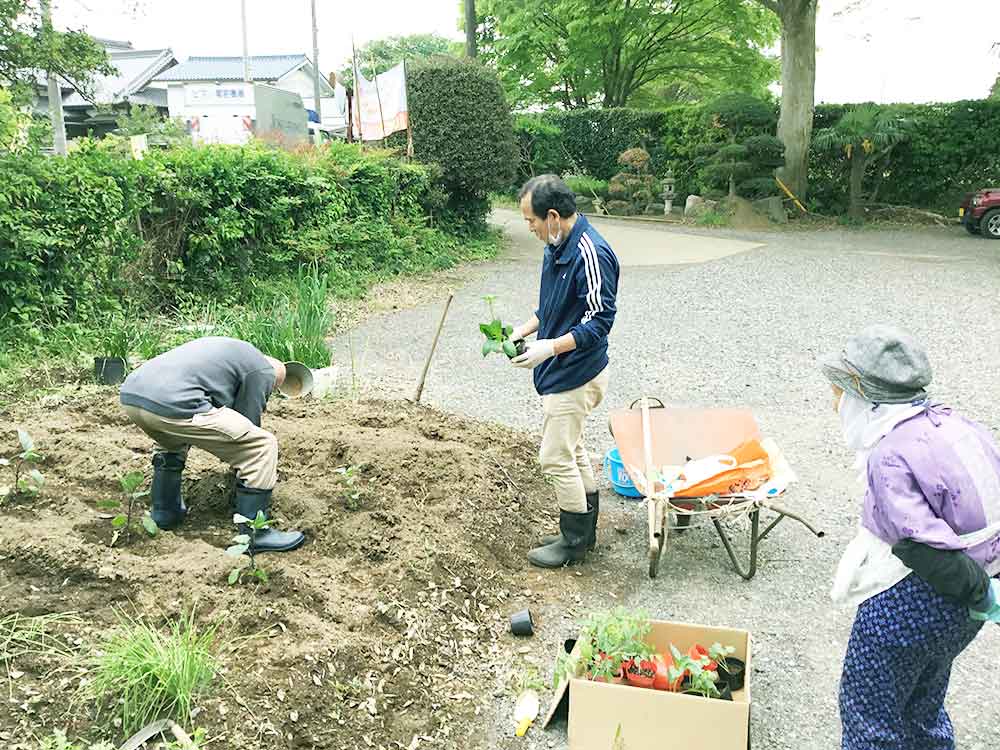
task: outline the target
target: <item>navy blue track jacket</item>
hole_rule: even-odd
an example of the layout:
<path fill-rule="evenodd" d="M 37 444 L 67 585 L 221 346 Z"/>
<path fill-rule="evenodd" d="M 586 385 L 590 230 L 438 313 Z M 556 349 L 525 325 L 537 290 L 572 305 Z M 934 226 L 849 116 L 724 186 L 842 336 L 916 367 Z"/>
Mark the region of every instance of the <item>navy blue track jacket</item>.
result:
<path fill-rule="evenodd" d="M 558 247 L 546 245 L 541 276 L 539 307 L 535 314 L 539 321 L 537 339 L 554 339 L 571 332 L 578 346 L 575 350 L 549 359 L 534 368 L 534 384 L 539 395 L 563 392 L 582 386 L 601 373 L 608 364 L 607 337 L 614 322 L 619 274 L 619 261 L 609 245 L 581 213 L 569 235 Z"/>

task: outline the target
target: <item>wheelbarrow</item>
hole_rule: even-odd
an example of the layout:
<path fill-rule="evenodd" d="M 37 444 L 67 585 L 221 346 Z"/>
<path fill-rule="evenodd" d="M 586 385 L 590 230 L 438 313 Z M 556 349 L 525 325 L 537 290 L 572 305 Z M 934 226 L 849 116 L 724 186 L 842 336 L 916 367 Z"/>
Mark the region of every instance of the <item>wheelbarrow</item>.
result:
<path fill-rule="evenodd" d="M 640 398 L 627 409 L 612 410 L 609 419 L 609 428 L 618 448 L 625 469 L 636 488 L 646 497 L 648 518 L 648 571 L 650 578 L 657 578 L 661 556 L 670 530 L 669 516 L 672 511 L 677 518 L 677 529 L 684 530 L 695 515 L 705 515 L 710 518 L 736 572 L 746 580 L 752 579 L 758 569 L 758 546 L 783 519 L 790 518 L 801 523 L 819 538 L 825 535 L 814 525 L 779 502 L 779 498 L 797 478 L 776 443 L 763 438 L 751 411 L 746 409 L 669 409 L 657 398 Z M 735 447 L 758 440 L 769 458 L 770 472 L 764 484 L 736 478 L 722 490 L 701 496 L 691 496 L 668 488 L 674 478 L 659 471 L 660 467 L 682 467 L 691 460 L 730 453 Z M 749 516 L 749 558 L 745 565 L 739 560 L 732 540 L 724 525 L 726 518 L 738 515 Z M 777 516 L 760 532 L 761 511 L 773 513 Z"/>

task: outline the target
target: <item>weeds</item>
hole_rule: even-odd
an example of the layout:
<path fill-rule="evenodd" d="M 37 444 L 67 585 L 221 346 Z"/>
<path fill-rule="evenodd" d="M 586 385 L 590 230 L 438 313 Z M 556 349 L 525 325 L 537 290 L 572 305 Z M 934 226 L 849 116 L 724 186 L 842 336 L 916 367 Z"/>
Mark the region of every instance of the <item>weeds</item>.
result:
<path fill-rule="evenodd" d="M 83 697 L 95 701 L 99 710 L 108 709 L 116 713 L 123 733 L 129 736 L 154 719 L 168 717 L 182 724 L 188 724 L 195 701 L 211 683 L 216 671 L 215 644 L 217 626 L 198 629 L 193 609 L 189 615 L 172 621 L 165 632 L 139 620 L 123 616 L 119 628 L 108 637 L 88 663 L 89 680 L 82 683 Z"/>
<path fill-rule="evenodd" d="M 362 505 L 361 496 L 361 490 L 357 485 L 359 467 L 353 465 L 338 468 L 334 471 L 342 477 L 344 488 L 345 507 L 351 511 L 356 511 L 360 509 Z"/>
<path fill-rule="evenodd" d="M 35 616 L 25 616 L 15 612 L 0 619 L 0 660 L 9 665 L 12 660 L 28 654 L 61 657 L 66 658 L 72 656 L 73 650 L 66 643 L 63 638 L 53 631 L 57 626 L 80 624 L 80 619 L 73 613 L 57 613 Z"/>
<path fill-rule="evenodd" d="M 698 226 L 716 228 L 725 227 L 729 225 L 729 218 L 724 214 L 714 210 L 709 210 L 697 217 L 696 222 Z"/>
<path fill-rule="evenodd" d="M 120 513 L 113 518 L 111 524 L 114 530 L 109 546 L 114 547 L 124 530 L 126 537 L 126 543 L 130 543 L 131 537 L 133 513 L 136 500 L 150 494 L 149 490 L 138 491 L 144 480 L 143 472 L 134 471 L 127 474 L 119 479 L 123 494 L 122 500 L 104 500 L 97 503 L 98 509 L 107 510 L 126 508 L 126 513 Z M 141 526 L 150 537 L 155 536 L 159 530 L 156 523 L 147 510 L 141 519 Z"/>
<path fill-rule="evenodd" d="M 234 523 L 247 526 L 248 534 L 240 534 L 233 538 L 234 544 L 226 549 L 226 555 L 241 557 L 246 554 L 249 558 L 249 563 L 237 566 L 229 573 L 228 582 L 231 586 L 242 582 L 244 575 L 256 579 L 260 582 L 266 584 L 270 577 L 263 567 L 257 566 L 255 559 L 255 543 L 257 534 L 261 531 L 269 528 L 269 522 L 262 511 L 258 511 L 256 518 L 252 520 L 236 513 L 233 519 Z"/>
<path fill-rule="evenodd" d="M 332 316 L 328 304 L 329 286 L 328 277 L 314 265 L 300 268 L 290 295 L 258 306 L 239 316 L 231 316 L 227 328 L 232 336 L 250 342 L 267 355 L 286 361 L 299 361 L 312 368 L 322 368 L 330 366 L 330 352 L 325 338 L 332 325 Z"/>
<path fill-rule="evenodd" d="M 39 745 L 39 750 L 116 750 L 112 744 L 105 742 L 99 742 L 95 744 L 84 744 L 77 742 L 70 742 L 64 732 L 60 730 L 55 730 L 54 734 L 50 737 L 42 739 Z"/>
<path fill-rule="evenodd" d="M 21 451 L 12 460 L 0 457 L 0 467 L 7 467 L 13 464 L 14 470 L 13 483 L 9 486 L 0 486 L 0 501 L 36 496 L 44 485 L 44 478 L 36 465 L 43 460 L 43 456 L 36 451 L 34 442 L 28 432 L 18 427 L 17 433 Z"/>

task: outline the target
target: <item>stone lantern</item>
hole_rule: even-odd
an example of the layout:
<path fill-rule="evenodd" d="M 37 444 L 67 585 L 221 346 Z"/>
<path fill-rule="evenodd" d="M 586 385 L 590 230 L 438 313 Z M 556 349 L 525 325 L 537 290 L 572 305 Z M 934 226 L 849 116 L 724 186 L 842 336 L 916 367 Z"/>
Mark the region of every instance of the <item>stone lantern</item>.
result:
<path fill-rule="evenodd" d="M 669 216 L 672 211 L 672 202 L 675 195 L 675 182 L 672 170 L 668 169 L 663 179 L 663 191 L 662 195 L 664 204 L 664 215 Z"/>

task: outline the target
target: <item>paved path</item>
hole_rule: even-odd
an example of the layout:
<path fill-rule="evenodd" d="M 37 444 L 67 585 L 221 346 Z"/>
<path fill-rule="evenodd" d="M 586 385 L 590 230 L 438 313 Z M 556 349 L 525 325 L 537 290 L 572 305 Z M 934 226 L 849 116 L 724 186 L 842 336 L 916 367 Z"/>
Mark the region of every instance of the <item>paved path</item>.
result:
<path fill-rule="evenodd" d="M 664 247 L 682 247 L 693 262 L 623 270 L 617 319 L 610 341 L 613 378 L 605 405 L 594 415 L 587 437 L 595 456 L 612 446 L 605 424 L 608 406 L 620 406 L 646 393 L 678 406 L 746 406 L 753 409 L 765 434 L 778 440 L 801 478 L 787 499 L 828 531 L 821 541 L 787 521 L 762 545 L 761 571 L 751 583 L 742 582 L 728 567 L 710 525 L 702 524 L 671 540 L 660 579 L 651 582 L 644 573 L 645 518 L 639 505 L 621 500 L 607 502 L 601 530 L 602 552 L 587 563 L 596 577 L 603 571 L 618 576 L 577 606 L 537 601 L 541 626 L 528 657 L 546 665 L 579 613 L 622 603 L 643 607 L 658 617 L 748 628 L 755 637 L 753 739 L 757 749 L 826 750 L 838 746 L 837 681 L 853 613 L 832 608 L 827 595 L 833 569 L 856 524 L 858 491 L 824 380 L 815 368 L 816 357 L 868 323 L 885 320 L 905 325 L 927 344 L 936 374 L 935 394 L 997 430 L 1000 423 L 1000 243 L 969 237 L 960 229 L 754 233 L 629 226 L 598 221 L 620 256 L 640 256 Z M 509 227 L 514 245 L 503 259 L 470 270 L 470 282 L 457 293 L 423 399 L 441 408 L 537 431 L 541 417 L 529 376 L 498 357 L 482 360 L 477 323 L 485 318 L 484 294 L 496 293 L 498 314 L 515 323 L 530 315 L 537 300 L 540 246 L 510 213 L 498 212 L 495 220 Z M 353 333 L 358 378 L 364 385 L 396 395 L 411 395 L 441 310 L 437 304 L 375 318 Z M 1000 663 L 1000 627 L 989 626 L 957 664 L 948 702 L 962 749 L 983 750 L 1000 746 L 1000 702 L 990 697 L 997 686 L 994 665 Z M 563 731 L 533 731 L 519 747 L 565 747 Z M 506 733 L 508 705 L 500 700 L 496 724 Z M 337 360 L 347 362 L 347 339 L 336 341 Z"/>

